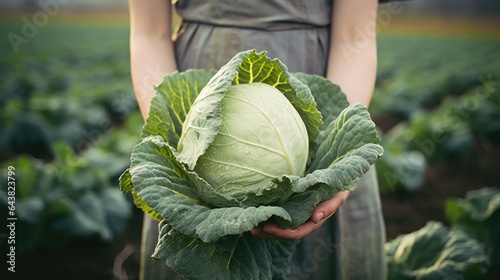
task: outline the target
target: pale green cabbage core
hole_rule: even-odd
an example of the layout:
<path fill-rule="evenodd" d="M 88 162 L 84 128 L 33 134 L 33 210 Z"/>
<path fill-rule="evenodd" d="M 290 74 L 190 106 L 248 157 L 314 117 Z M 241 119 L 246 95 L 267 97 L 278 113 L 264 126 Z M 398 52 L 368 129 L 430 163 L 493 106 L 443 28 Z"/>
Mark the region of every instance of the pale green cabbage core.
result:
<path fill-rule="evenodd" d="M 253 83 L 230 86 L 222 101 L 222 125 L 220 130 L 206 152 L 198 160 L 195 171 L 218 191 L 228 195 L 240 193 L 244 190 L 256 190 L 264 188 L 270 184 L 272 179 L 285 174 L 303 176 L 305 171 L 308 155 L 308 136 L 306 128 L 300 116 L 286 97 L 278 90 L 271 86 L 261 83 Z"/>

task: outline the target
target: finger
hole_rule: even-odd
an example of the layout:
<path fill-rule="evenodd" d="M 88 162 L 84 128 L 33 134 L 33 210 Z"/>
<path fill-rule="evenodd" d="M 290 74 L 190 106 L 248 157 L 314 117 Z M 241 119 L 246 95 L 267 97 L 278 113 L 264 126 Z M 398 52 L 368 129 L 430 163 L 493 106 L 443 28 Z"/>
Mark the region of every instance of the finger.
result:
<path fill-rule="evenodd" d="M 310 233 L 320 228 L 324 222 L 318 223 L 314 223 L 309 221 L 299 226 L 295 229 L 282 229 L 275 224 L 267 223 L 269 224 L 264 225 L 263 230 L 267 233 L 273 236 L 277 239 L 281 239 L 298 240 L 304 237 Z"/>
<path fill-rule="evenodd" d="M 279 238 L 275 236 L 264 231 L 262 227 L 255 227 L 251 229 L 251 234 L 253 235 L 264 239 L 273 240 L 279 239 Z"/>
<path fill-rule="evenodd" d="M 311 219 L 313 223 L 318 223 L 331 217 L 336 211 L 346 200 L 350 193 L 349 191 L 342 191 L 335 194 L 332 198 L 321 203 L 314 209 Z"/>

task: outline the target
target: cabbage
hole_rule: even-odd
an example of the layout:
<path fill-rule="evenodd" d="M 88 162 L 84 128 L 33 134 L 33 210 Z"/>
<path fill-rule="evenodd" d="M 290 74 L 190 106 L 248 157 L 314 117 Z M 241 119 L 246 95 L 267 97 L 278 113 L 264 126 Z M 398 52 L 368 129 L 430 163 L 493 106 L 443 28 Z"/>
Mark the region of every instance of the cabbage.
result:
<path fill-rule="evenodd" d="M 282 240 L 264 240 L 248 233 L 254 226 L 272 219 L 282 227 L 294 228 L 308 220 L 317 204 L 344 190 L 354 190 L 360 178 L 383 153 L 375 127 L 365 106 L 358 104 L 350 106 L 340 88 L 322 77 L 290 72 L 279 60 L 268 58 L 265 52 L 258 53 L 254 50 L 239 53 L 218 71 L 193 70 L 167 75 L 157 89 L 157 94 L 152 100 L 150 113 L 142 132 L 142 140 L 132 151 L 130 168 L 121 175 L 120 182 L 122 192 L 131 192 L 136 205 L 160 222 L 158 243 L 153 257 L 161 260 L 187 279 L 283 279 L 296 242 Z"/>
<path fill-rule="evenodd" d="M 194 168 L 197 174 L 208 182 L 219 193 L 230 196 L 236 199 L 234 206 L 238 206 L 238 201 L 245 199 L 249 192 L 257 193 L 264 189 L 272 186 L 272 179 L 286 174 L 291 175 L 304 176 L 308 153 L 308 136 L 306 128 L 300 116 L 291 104 L 280 91 L 271 86 L 261 83 L 230 85 L 221 102 L 222 126 L 204 154 L 199 157 Z M 183 125 L 183 131 L 178 146 L 178 150 L 181 154 L 188 153 L 196 147 L 197 141 L 189 141 L 184 145 L 184 139 L 192 130 L 196 130 L 196 119 L 189 113 Z M 195 112 L 203 110 L 205 103 L 195 101 L 189 112 Z M 274 200 L 279 201 L 282 196 L 276 196 Z M 269 203 L 269 197 L 265 197 L 265 203 Z M 258 196 L 254 204 L 259 204 Z M 217 206 L 217 200 L 212 203 Z"/>
<path fill-rule="evenodd" d="M 391 241 L 385 244 L 385 252 L 388 265 L 388 280 L 403 280 L 420 279 L 424 280 L 443 279 L 482 279 L 489 267 L 489 260 L 479 242 L 469 236 L 464 232 L 457 228 L 449 229 L 439 222 L 433 221 L 429 221 L 424 227 L 417 231 L 399 236 Z"/>

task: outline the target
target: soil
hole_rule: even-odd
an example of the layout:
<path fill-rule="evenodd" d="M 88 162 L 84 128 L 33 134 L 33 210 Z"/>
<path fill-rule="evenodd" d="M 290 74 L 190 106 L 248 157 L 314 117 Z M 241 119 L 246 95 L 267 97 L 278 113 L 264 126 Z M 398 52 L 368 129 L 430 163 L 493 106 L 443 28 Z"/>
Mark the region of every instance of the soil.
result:
<path fill-rule="evenodd" d="M 9 278 L 0 277 L 2 279 L 13 279 L 26 280 L 30 279 L 51 280 L 137 280 L 139 271 L 140 242 L 142 223 L 142 211 L 134 207 L 133 214 L 128 226 L 123 234 L 110 243 L 104 242 L 97 239 L 81 240 L 70 243 L 61 248 L 39 248 L 27 254 L 19 256 L 16 260 L 16 273 L 9 275 Z"/>
<path fill-rule="evenodd" d="M 500 181 L 497 173 L 500 169 L 500 137 L 496 136 L 488 140 L 478 140 L 473 149 L 460 157 L 428 164 L 425 181 L 421 189 L 413 193 L 409 193 L 402 191 L 396 191 L 382 197 L 383 213 L 385 218 L 388 241 L 399 235 L 412 232 L 418 230 L 431 220 L 440 221 L 448 225 L 444 212 L 444 205 L 446 200 L 451 197 L 464 197 L 468 191 L 478 189 L 485 186 L 500 186 Z M 72 243 L 63 248 L 58 249 L 48 248 L 40 248 L 26 255 L 17 256 L 15 278 L 6 279 L 29 279 L 116 280 L 131 280 L 138 279 L 140 247 L 140 239 L 142 223 L 142 212 L 134 208 L 133 216 L 128 227 L 121 236 L 111 243 L 107 243 L 97 240 L 85 240 Z M 500 279 L 500 266 L 490 267 L 486 279 Z M 388 127 L 386 123 L 380 125 Z"/>
<path fill-rule="evenodd" d="M 463 198 L 468 191 L 479 189 L 486 186 L 493 187 L 500 187 L 500 181 L 497 173 L 500 168 L 500 145 L 494 145 L 489 142 L 476 142 L 475 148 L 462 157 L 447 161 L 442 161 L 430 164 L 427 169 L 425 182 L 420 190 L 413 193 L 401 191 L 382 196 L 382 205 L 388 239 L 392 239 L 398 235 L 415 231 L 422 227 L 430 220 L 440 221 L 448 225 L 445 216 L 445 201 L 450 198 Z"/>

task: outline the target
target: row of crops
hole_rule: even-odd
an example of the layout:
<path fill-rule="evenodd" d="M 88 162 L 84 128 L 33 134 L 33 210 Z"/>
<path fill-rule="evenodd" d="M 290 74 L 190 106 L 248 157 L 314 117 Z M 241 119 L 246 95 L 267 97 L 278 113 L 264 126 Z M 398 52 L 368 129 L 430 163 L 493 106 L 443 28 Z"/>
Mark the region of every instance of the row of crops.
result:
<path fill-rule="evenodd" d="M 458 157 L 467 153 L 478 139 L 482 139 L 498 143 L 500 127 L 500 59 L 497 54 L 500 43 L 497 39 L 477 38 L 461 38 L 385 36 L 380 39 L 379 69 L 376 89 L 370 109 L 374 117 L 390 118 L 392 124 L 386 129 L 383 142 L 387 152 L 379 164 L 379 175 L 383 192 L 388 192 L 399 186 L 412 190 L 418 189 L 421 185 L 426 163 Z"/>
<path fill-rule="evenodd" d="M 463 161 L 473 153 L 477 145 L 499 147 L 500 141 L 500 58 L 496 53 L 500 45 L 499 39 L 466 37 L 395 36 L 385 35 L 379 39 L 379 68 L 376 88 L 370 109 L 373 116 L 380 126 L 385 154 L 377 163 L 377 170 L 382 196 L 398 193 L 408 196 L 416 195 L 426 185 L 426 174 L 429 168 L 437 165 Z M 394 279 L 470 279 L 483 278 L 496 279 L 494 270 L 500 263 L 500 226 L 496 223 L 500 217 L 500 191 L 497 179 L 495 185 L 469 191 L 464 198 L 448 197 L 442 204 L 443 213 L 435 213 L 440 217 L 445 217 L 444 221 L 437 222 L 432 219 L 418 231 L 399 236 L 385 244 L 389 265 L 389 278 Z M 492 174 L 499 165 L 497 160 L 496 166 L 485 166 L 482 171 Z M 457 186 L 451 185 L 439 186 L 436 192 Z M 491 181 L 481 177 L 476 184 Z M 467 171 L 474 178 L 476 169 Z"/>
<path fill-rule="evenodd" d="M 105 241 L 112 241 L 122 233 L 130 219 L 133 207 L 130 198 L 119 193 L 117 178 L 129 164 L 130 151 L 139 140 L 142 121 L 136 105 L 130 80 L 127 26 L 103 24 L 87 25 L 54 22 L 42 28 L 14 53 L 10 41 L 0 41 L 0 76 L 0 164 L 3 170 L 0 177 L 5 177 L 8 166 L 15 167 L 16 189 L 15 212 L 18 218 L 18 252 L 26 254 L 41 246 L 62 246 L 68 242 L 96 236 Z M 380 125 L 385 155 L 376 165 L 383 196 L 399 190 L 412 194 L 419 191 L 423 184 L 427 165 L 460 157 L 470 151 L 478 140 L 500 146 L 500 58 L 497 53 L 500 48 L 500 40 L 487 38 L 381 35 L 379 41 L 379 67 L 376 90 L 370 109 L 373 117 Z M 386 245 L 394 279 L 401 279 L 401 274 L 413 280 L 423 264 L 421 259 L 445 258 L 447 262 L 439 273 L 475 276 L 485 274 L 489 267 L 499 263 L 500 226 L 493 222 L 500 214 L 500 191 L 494 186 L 470 194 L 467 198 L 451 200 L 447 208 L 449 227 L 433 221 L 410 238 L 424 241 L 420 244 L 405 242 L 403 236 Z M 20 31 L 20 24 L 16 22 L 2 22 L 0 34 Z M 431 256 L 417 253 L 421 245 L 436 247 Z M 11 205 L 7 198 L 7 190 L 0 190 L 0 204 Z M 415 253 L 402 257 L 396 254 L 398 249 Z M 457 241 L 452 244 L 445 242 L 451 238 Z M 1 215 L 5 221 L 6 210 Z M 452 251 L 447 257 L 442 254 Z"/>
<path fill-rule="evenodd" d="M 0 83 L 0 115 L 0 153 L 3 167 L 14 166 L 16 179 L 16 214 L 19 218 L 18 229 L 18 252 L 25 252 L 42 245 L 59 246 L 73 239 L 96 236 L 109 241 L 122 232 L 130 217 L 132 206 L 120 192 L 117 186 L 118 177 L 128 165 L 131 149 L 138 140 L 143 120 L 138 112 L 130 81 L 127 39 L 128 31 L 126 27 L 65 25 L 55 23 L 42 29 L 27 43 L 20 46 L 19 51 L 16 55 L 8 41 L 2 41 L 0 71 L 3 78 Z M 1 26 L 1 34 L 19 31 L 21 26 L 7 23 Z"/>

